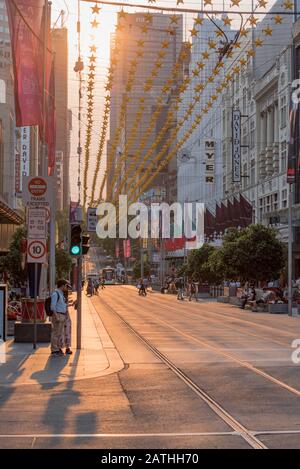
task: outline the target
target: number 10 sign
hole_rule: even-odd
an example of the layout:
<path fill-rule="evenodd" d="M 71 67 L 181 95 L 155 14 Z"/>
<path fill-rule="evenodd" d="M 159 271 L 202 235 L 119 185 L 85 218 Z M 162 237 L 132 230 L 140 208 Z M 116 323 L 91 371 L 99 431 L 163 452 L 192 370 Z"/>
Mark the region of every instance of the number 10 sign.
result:
<path fill-rule="evenodd" d="M 45 263 L 46 261 L 47 248 L 46 247 L 46 240 L 37 239 L 39 240 L 28 239 L 27 246 L 27 262 L 30 263 Z"/>

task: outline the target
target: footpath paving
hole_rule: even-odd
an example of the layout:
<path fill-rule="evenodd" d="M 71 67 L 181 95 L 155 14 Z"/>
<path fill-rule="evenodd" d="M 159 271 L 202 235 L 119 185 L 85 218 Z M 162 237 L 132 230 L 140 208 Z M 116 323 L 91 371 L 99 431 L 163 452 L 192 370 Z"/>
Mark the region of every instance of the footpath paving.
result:
<path fill-rule="evenodd" d="M 50 344 L 38 344 L 37 349 L 33 350 L 32 344 L 26 343 L 14 343 L 13 338 L 4 343 L 0 344 L 0 386 L 21 386 L 31 384 L 57 383 L 103 376 L 119 371 L 124 367 L 123 361 L 108 334 L 90 299 L 83 293 L 82 332 L 82 350 L 76 350 L 76 312 L 73 307 L 69 308 L 72 321 L 72 346 L 73 354 L 65 356 L 50 356 Z"/>

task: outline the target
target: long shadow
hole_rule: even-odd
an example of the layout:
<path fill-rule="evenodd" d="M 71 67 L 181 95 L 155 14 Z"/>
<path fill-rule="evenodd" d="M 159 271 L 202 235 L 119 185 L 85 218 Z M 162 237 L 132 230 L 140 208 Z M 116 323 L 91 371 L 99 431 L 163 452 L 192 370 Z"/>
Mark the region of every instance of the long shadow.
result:
<path fill-rule="evenodd" d="M 49 392 L 49 397 L 45 411 L 43 415 L 42 422 L 45 426 L 45 433 L 58 434 L 62 434 L 67 432 L 72 433 L 76 433 L 78 429 L 78 425 L 82 427 L 78 422 L 78 421 L 74 423 L 74 414 L 72 411 L 72 407 L 80 405 L 82 393 L 73 389 L 74 385 L 74 378 L 80 355 L 80 351 L 75 351 L 74 358 L 72 364 L 72 371 L 67 382 L 54 382 L 49 384 L 41 383 L 41 391 Z M 59 375 L 61 370 L 65 367 L 69 357 L 52 357 L 48 359 L 53 361 L 57 371 L 57 378 Z M 45 438 L 45 447 L 49 448 L 57 446 L 57 438 Z M 31 376 L 39 382 L 44 378 L 45 369 L 42 371 L 34 374 Z M 95 419 L 90 414 L 89 418 L 91 422 L 94 421 L 92 432 L 95 427 Z"/>

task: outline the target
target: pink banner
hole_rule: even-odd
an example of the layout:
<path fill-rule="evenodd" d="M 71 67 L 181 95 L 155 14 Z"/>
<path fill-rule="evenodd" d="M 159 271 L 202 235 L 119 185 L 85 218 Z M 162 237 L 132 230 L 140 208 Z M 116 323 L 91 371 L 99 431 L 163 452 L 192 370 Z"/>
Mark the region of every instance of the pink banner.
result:
<path fill-rule="evenodd" d="M 131 248 L 130 239 L 125 239 L 127 240 L 123 240 L 123 247 L 124 257 L 126 258 L 130 258 L 131 256 Z"/>
<path fill-rule="evenodd" d="M 46 142 L 48 149 L 48 174 L 51 175 L 53 174 L 55 163 L 55 157 L 56 125 L 55 102 L 55 83 L 54 64 L 53 60 L 52 64 L 49 87 L 49 92 L 47 98 L 46 126 Z"/>
<path fill-rule="evenodd" d="M 14 71 L 15 104 L 16 114 L 16 126 L 25 126 L 38 125 L 42 127 L 42 91 L 41 80 L 43 73 L 43 60 L 40 54 L 41 50 L 40 39 L 42 35 L 43 0 L 6 0 L 7 9 L 9 21 L 13 61 Z"/>

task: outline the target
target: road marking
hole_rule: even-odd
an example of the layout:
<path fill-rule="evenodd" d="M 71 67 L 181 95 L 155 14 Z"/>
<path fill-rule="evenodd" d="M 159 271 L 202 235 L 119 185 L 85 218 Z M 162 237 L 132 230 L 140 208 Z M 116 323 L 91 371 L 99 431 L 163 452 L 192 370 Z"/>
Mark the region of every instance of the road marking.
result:
<path fill-rule="evenodd" d="M 254 449 L 267 449 L 267 447 L 259 440 L 243 425 L 224 409 L 221 405 L 202 389 L 180 369 L 147 340 L 142 336 L 113 308 L 105 301 L 102 298 L 102 302 L 106 308 L 115 314 L 138 338 L 143 343 L 163 362 L 169 367 L 171 371 L 175 374 L 203 401 L 207 404 L 216 415 L 235 431 Z"/>
<path fill-rule="evenodd" d="M 31 438 L 35 439 L 40 438 L 92 438 L 90 437 L 99 438 L 133 438 L 166 437 L 186 437 L 209 436 L 240 436 L 239 432 L 234 431 L 232 432 L 197 432 L 175 433 L 115 433 L 117 434 L 109 433 L 98 433 L 92 434 L 86 433 L 82 434 L 78 433 L 70 434 L 23 434 L 5 435 L 1 434 L 0 438 Z"/>
<path fill-rule="evenodd" d="M 232 355 L 223 350 L 218 347 L 212 345 L 204 340 L 201 340 L 195 337 L 188 333 L 182 331 L 168 322 L 159 318 L 155 317 L 149 313 L 146 313 L 147 317 L 166 326 L 170 329 L 175 331 L 182 336 L 194 341 L 195 342 L 204 346 L 218 354 L 232 361 L 237 363 L 243 367 L 248 369 L 253 372 L 263 377 L 273 383 L 283 388 L 292 393 L 298 397 L 300 397 L 300 391 L 297 389 L 290 386 L 284 382 L 261 370 L 255 367 L 255 366 L 248 362 Z"/>

